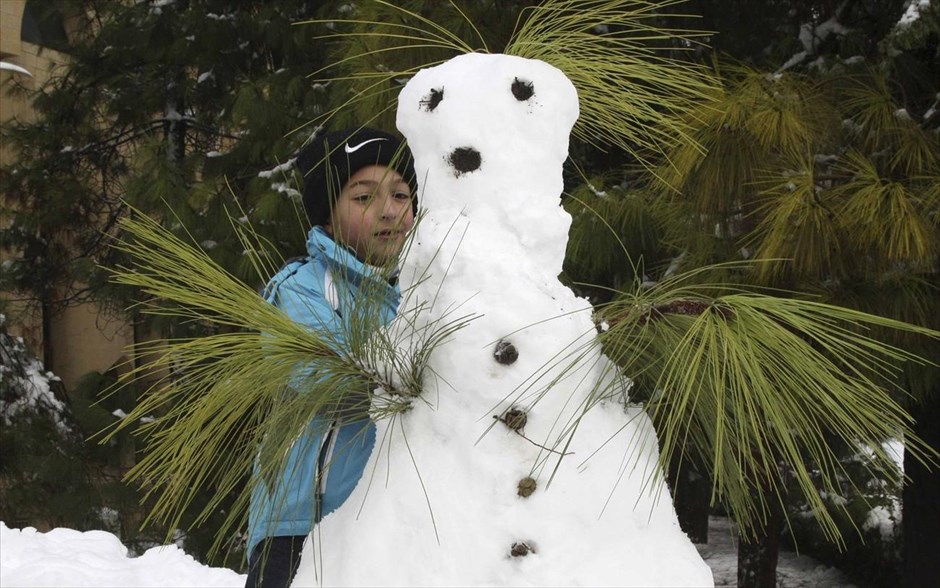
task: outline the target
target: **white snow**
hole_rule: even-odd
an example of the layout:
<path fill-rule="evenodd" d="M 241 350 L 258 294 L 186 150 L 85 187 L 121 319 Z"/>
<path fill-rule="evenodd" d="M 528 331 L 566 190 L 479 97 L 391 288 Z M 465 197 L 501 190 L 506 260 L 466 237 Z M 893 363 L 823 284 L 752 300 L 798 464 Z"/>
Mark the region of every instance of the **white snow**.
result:
<path fill-rule="evenodd" d="M 226 568 L 213 568 L 202 565 L 175 545 L 153 547 L 138 557 L 129 557 L 127 548 L 113 534 L 102 531 L 81 532 L 61 527 L 42 534 L 33 528 L 11 529 L 0 521 L 0 583 L 4 588 L 23 587 L 61 587 L 80 588 L 119 587 L 124 588 L 147 587 L 244 587 L 246 577 Z"/>
<path fill-rule="evenodd" d="M 300 201 L 302 197 L 301 193 L 289 184 L 285 182 L 276 182 L 271 184 L 271 189 L 278 193 L 282 194 L 296 201 Z"/>
<path fill-rule="evenodd" d="M 42 363 L 35 358 L 29 357 L 21 365 L 23 372 L 19 373 L 10 367 L 6 361 L 0 363 L 0 381 L 5 389 L 19 390 L 24 393 L 18 397 L 16 395 L 0 397 L 0 423 L 9 426 L 17 419 L 40 412 L 48 413 L 53 419 L 57 428 L 64 434 L 71 434 L 72 430 L 64 420 L 68 410 L 64 403 L 56 397 L 50 386 L 50 382 L 59 380 L 53 373 L 45 370 Z M 25 345 L 21 337 L 11 338 L 4 333 L 5 344 L 11 347 L 3 351 L 12 354 L 21 354 L 25 357 Z M 0 325 L 6 320 L 4 315 L 0 314 Z"/>
<path fill-rule="evenodd" d="M 888 508 L 877 506 L 869 512 L 867 517 L 863 525 L 863 530 L 867 531 L 873 529 L 877 529 L 882 539 L 886 541 L 892 540 L 895 534 L 896 524 L 900 510 L 899 508 Z"/>
<path fill-rule="evenodd" d="M 877 529 L 881 537 L 885 541 L 897 540 L 900 524 L 902 520 L 902 506 L 900 500 L 895 499 L 887 507 L 879 506 L 872 509 L 868 514 L 863 526 L 863 530 Z M 882 448 L 893 461 L 900 471 L 903 472 L 904 450 L 903 442 L 899 439 L 893 439 L 882 444 Z"/>
<path fill-rule="evenodd" d="M 817 25 L 810 23 L 804 23 L 801 27 L 799 35 L 799 39 L 805 50 L 808 54 L 814 55 L 818 46 L 832 34 L 843 34 L 846 29 L 834 18 L 830 19 Z"/>
<path fill-rule="evenodd" d="M 258 177 L 267 179 L 277 175 L 283 177 L 290 173 L 294 165 L 296 158 L 291 158 L 284 162 L 270 169 L 258 172 Z"/>
<path fill-rule="evenodd" d="M 777 588 L 855 588 L 846 575 L 839 570 L 822 564 L 810 557 L 785 550 L 780 551 L 777 568 Z M 721 517 L 709 517 L 709 540 L 707 544 L 695 545 L 713 571 L 715 586 L 732 588 L 737 586 L 737 541 L 733 523 L 729 519 Z"/>
<path fill-rule="evenodd" d="M 32 528 L 11 529 L 0 521 L 0 586 L 7 588 L 41 587 L 46 588 L 94 588 L 110 586 L 132 588 L 167 587 L 244 587 L 246 576 L 225 568 L 215 568 L 199 564 L 175 545 L 152 548 L 139 557 L 133 557 L 114 535 L 103 531 L 80 532 L 61 528 L 42 533 Z M 783 550 L 778 563 L 778 585 L 782 588 L 851 587 L 846 578 L 839 570 L 819 564 L 816 560 Z M 713 571 L 716 586 L 736 587 L 736 549 L 732 523 L 721 517 L 710 517 L 709 543 L 695 546 Z M 414 565 L 410 562 L 394 562 L 380 554 L 371 554 L 369 560 L 374 565 L 391 570 L 400 565 Z"/>
<path fill-rule="evenodd" d="M 798 37 L 803 48 L 803 50 L 796 53 L 776 71 L 778 73 L 787 70 L 801 63 L 809 57 L 816 55 L 817 48 L 831 35 L 839 35 L 844 34 L 848 31 L 833 17 L 826 21 L 819 24 L 811 23 L 805 23 L 801 25 L 800 31 Z"/>
<path fill-rule="evenodd" d="M 931 3 L 931 0 L 909 0 L 908 4 L 904 13 L 898 23 L 898 27 L 907 27 L 920 18 L 922 13 L 928 9 Z"/>
<path fill-rule="evenodd" d="M 891 457 L 900 471 L 904 471 L 903 462 L 904 464 L 904 447 L 902 439 L 893 439 L 882 444 L 882 447 L 886 454 Z"/>

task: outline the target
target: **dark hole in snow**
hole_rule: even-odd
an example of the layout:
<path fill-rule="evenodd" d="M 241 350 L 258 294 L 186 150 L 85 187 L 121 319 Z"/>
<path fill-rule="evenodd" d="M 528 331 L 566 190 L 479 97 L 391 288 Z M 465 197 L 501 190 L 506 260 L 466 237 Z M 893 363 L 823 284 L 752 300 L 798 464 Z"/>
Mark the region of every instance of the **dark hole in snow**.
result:
<path fill-rule="evenodd" d="M 429 94 L 424 97 L 419 103 L 420 106 L 429 112 L 433 111 L 443 99 L 444 95 L 444 91 L 442 87 L 441 89 L 432 89 Z"/>
<path fill-rule="evenodd" d="M 462 174 L 472 172 L 480 168 L 481 162 L 481 156 L 479 152 L 470 147 L 461 147 L 454 150 L 450 155 L 448 160 L 455 170 L 458 177 Z"/>
<path fill-rule="evenodd" d="M 533 494 L 537 487 L 536 481 L 531 477 L 525 477 L 519 481 L 517 488 L 517 494 L 522 497 L 526 498 Z"/>
<path fill-rule="evenodd" d="M 517 542 L 512 544 L 510 553 L 514 557 L 520 557 L 528 555 L 530 553 L 535 553 L 535 549 L 531 546 L 525 542 Z"/>
<path fill-rule="evenodd" d="M 494 357 L 497 362 L 503 365 L 509 365 L 515 362 L 518 358 L 519 354 L 513 344 L 505 340 L 501 340 L 497 344 L 494 351 Z"/>
<path fill-rule="evenodd" d="M 520 101 L 528 101 L 534 94 L 534 86 L 532 82 L 528 82 L 521 80 L 516 76 L 511 86 L 511 90 L 516 99 Z"/>
<path fill-rule="evenodd" d="M 500 419 L 506 426 L 515 431 L 521 431 L 525 426 L 527 422 L 527 414 L 524 410 L 514 407 L 506 411 Z"/>

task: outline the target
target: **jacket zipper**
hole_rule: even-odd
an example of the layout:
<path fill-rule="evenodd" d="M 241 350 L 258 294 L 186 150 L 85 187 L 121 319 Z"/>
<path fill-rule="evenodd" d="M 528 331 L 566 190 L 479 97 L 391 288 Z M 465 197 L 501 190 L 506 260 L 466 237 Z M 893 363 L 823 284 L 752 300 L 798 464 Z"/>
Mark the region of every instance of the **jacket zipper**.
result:
<path fill-rule="evenodd" d="M 327 479 L 334 450 L 335 442 L 337 421 L 333 421 L 331 424 L 318 453 L 315 492 L 316 509 L 315 516 L 315 522 L 319 522 L 322 516 L 322 503 L 326 488 Z"/>

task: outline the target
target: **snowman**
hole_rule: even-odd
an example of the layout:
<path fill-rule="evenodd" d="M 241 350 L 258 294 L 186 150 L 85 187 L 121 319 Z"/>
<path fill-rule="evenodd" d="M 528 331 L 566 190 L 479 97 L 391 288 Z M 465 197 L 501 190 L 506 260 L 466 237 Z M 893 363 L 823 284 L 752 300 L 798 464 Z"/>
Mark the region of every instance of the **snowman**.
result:
<path fill-rule="evenodd" d="M 658 474 L 656 437 L 647 416 L 627 402 L 627 386 L 598 348 L 590 304 L 559 282 L 571 219 L 560 205 L 569 134 L 579 113 L 576 89 L 559 70 L 542 62 L 504 55 L 467 54 L 415 74 L 399 95 L 397 122 L 414 155 L 423 212 L 402 266 L 401 281 L 404 296 L 398 319 L 389 327 L 404 341 L 411 332 L 461 316 L 476 317 L 433 351 L 425 374 L 424 391 L 405 414 L 378 422 L 377 442 L 362 480 L 344 505 L 323 519 L 308 541 L 294 585 L 503 586 L 712 586 L 712 574 L 679 526 L 668 490 Z"/>

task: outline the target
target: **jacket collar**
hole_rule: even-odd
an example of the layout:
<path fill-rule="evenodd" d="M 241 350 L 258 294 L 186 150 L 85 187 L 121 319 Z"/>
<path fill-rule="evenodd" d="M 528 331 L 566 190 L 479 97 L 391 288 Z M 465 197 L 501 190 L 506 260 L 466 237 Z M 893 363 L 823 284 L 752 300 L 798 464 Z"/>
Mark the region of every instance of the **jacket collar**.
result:
<path fill-rule="evenodd" d="M 313 257 L 325 258 L 332 268 L 342 272 L 348 279 L 352 279 L 358 282 L 364 279 L 373 279 L 386 281 L 392 285 L 396 284 L 399 272 L 397 268 L 393 271 L 391 276 L 385 276 L 381 268 L 362 262 L 351 248 L 339 244 L 320 226 L 315 226 L 308 232 L 307 249 L 309 254 Z"/>

